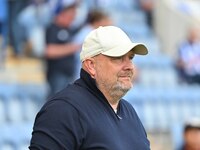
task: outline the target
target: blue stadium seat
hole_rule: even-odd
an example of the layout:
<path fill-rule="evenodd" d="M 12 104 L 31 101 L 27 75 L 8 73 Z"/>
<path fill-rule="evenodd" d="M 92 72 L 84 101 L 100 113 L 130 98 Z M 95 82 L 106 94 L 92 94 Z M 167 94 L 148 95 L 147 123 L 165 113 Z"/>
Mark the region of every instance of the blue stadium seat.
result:
<path fill-rule="evenodd" d="M 0 86 L 0 107 L 3 107 L 0 111 L 0 115 L 2 116 L 0 120 L 0 122 L 6 122 L 4 121 L 16 123 L 17 122 L 29 121 L 33 121 L 36 114 L 44 102 L 45 102 L 47 90 L 46 85 L 28 84 L 18 85 L 20 84 L 11 84 L 1 83 Z"/>
<path fill-rule="evenodd" d="M 0 128 L 1 137 L 0 139 L 1 143 L 0 144 L 0 148 L 1 150 L 5 149 L 22 150 L 25 150 L 21 148 L 23 147 L 21 146 L 26 145 L 28 146 L 30 141 L 32 128 L 33 123 L 17 123 L 15 124 L 11 123 L 12 124 L 8 123 L 9 124 L 1 125 Z M 28 149 L 28 148 L 29 147 L 25 148 Z"/>
<path fill-rule="evenodd" d="M 176 87 L 160 88 L 158 87 L 156 88 L 152 86 L 147 88 L 145 88 L 142 86 L 135 86 L 134 88 L 130 90 L 124 98 L 130 102 L 136 110 L 142 121 L 147 129 L 155 129 L 168 130 L 170 129 L 172 124 L 181 123 L 182 123 L 190 117 L 193 116 L 199 116 L 200 118 L 200 100 L 199 102 L 200 96 L 200 87 L 194 87 L 196 88 L 188 87 L 182 87 L 178 86 Z"/>
<path fill-rule="evenodd" d="M 5 123 L 6 119 L 6 113 L 5 108 L 5 104 L 4 100 L 0 97 L 0 124 L 1 124 Z"/>
<path fill-rule="evenodd" d="M 10 100 L 11 100 L 18 97 L 17 89 L 17 85 L 16 84 L 12 84 L 0 83 L 0 96 L 2 103 L 4 105 L 5 113 L 5 117 L 7 122 L 10 118 L 9 117 L 9 104 Z"/>
<path fill-rule="evenodd" d="M 22 108 L 23 114 L 23 118 L 27 121 L 33 121 L 37 112 L 38 112 L 41 107 L 46 100 L 47 93 L 47 89 L 46 85 L 41 85 L 29 84 L 27 85 L 20 85 L 19 88 L 18 92 L 20 95 L 21 99 L 23 103 L 23 110 Z"/>
<path fill-rule="evenodd" d="M 7 110 L 8 120 L 11 122 L 22 122 L 23 120 L 23 104 L 21 100 L 21 99 L 14 97 L 10 97 L 7 103 L 8 107 L 7 105 Z"/>

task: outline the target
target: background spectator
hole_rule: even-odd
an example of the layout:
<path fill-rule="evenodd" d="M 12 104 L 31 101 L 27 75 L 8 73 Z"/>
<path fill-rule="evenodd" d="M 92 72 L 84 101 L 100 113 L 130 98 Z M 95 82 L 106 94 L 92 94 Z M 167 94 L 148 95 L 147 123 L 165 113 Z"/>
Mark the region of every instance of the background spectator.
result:
<path fill-rule="evenodd" d="M 183 143 L 183 147 L 178 150 L 199 150 L 200 148 L 200 120 L 196 118 L 194 119 L 193 119 L 185 124 L 184 130 L 183 141 L 184 139 Z"/>
<path fill-rule="evenodd" d="M 15 56 L 21 56 L 25 54 L 23 54 L 25 47 L 24 43 L 25 37 L 25 35 L 23 31 L 24 31 L 22 26 L 19 24 L 18 20 L 18 16 L 21 11 L 24 8 L 30 3 L 30 0 L 22 0 L 18 1 L 14 0 L 8 0 L 9 19 L 9 35 L 10 45 L 12 46 L 14 53 Z"/>
<path fill-rule="evenodd" d="M 73 35 L 74 37 L 74 32 L 70 26 L 74 19 L 76 14 L 77 2 L 75 1 L 65 1 L 65 2 L 59 4 L 56 11 L 56 15 L 52 24 L 47 28 L 46 33 L 46 50 L 47 70 L 46 74 L 47 80 L 49 84 L 50 90 L 50 94 L 53 94 L 57 92 L 63 88 L 68 84 L 73 81 L 75 73 L 76 60 L 75 59 L 75 52 L 79 50 L 80 49 L 80 45 L 72 43 Z"/>
<path fill-rule="evenodd" d="M 154 23 L 153 16 L 154 4 L 154 0 L 139 0 L 140 2 L 139 1 L 141 9 L 143 10 L 146 16 L 146 21 L 148 25 L 152 30 L 153 28 L 153 21 Z"/>
<path fill-rule="evenodd" d="M 199 28 L 193 27 L 188 31 L 188 36 L 187 40 L 182 43 L 181 44 L 179 48 L 179 52 L 177 64 L 177 67 L 180 78 L 185 82 L 190 83 L 196 83 L 200 84 L 200 38 L 199 34 L 200 32 Z"/>
<path fill-rule="evenodd" d="M 7 20 L 8 22 L 8 15 L 7 4 L 6 0 L 1 0 L 0 3 L 0 67 L 4 64 L 4 60 L 6 56 L 7 39 L 8 28 L 7 30 L 8 23 Z"/>
<path fill-rule="evenodd" d="M 31 54 L 34 56 L 38 57 L 42 57 L 44 56 L 45 42 L 45 29 L 47 25 L 51 22 L 52 16 L 52 10 L 49 9 L 50 5 L 48 1 L 46 0 L 32 0 L 30 4 L 21 11 L 18 18 L 20 24 L 25 30 L 25 35 L 32 51 Z"/>

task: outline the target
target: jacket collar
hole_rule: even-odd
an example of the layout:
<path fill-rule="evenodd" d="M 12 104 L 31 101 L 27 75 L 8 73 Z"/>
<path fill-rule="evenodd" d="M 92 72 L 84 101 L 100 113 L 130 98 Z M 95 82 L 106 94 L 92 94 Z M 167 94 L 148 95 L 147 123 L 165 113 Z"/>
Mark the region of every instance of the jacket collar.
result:
<path fill-rule="evenodd" d="M 108 103 L 107 99 L 106 98 L 103 94 L 98 88 L 96 84 L 96 80 L 90 76 L 90 74 L 83 69 L 81 69 L 80 76 L 80 77 L 84 82 L 86 84 L 86 88 L 95 95 L 101 98 L 101 99 L 103 98 Z"/>
<path fill-rule="evenodd" d="M 81 81 L 85 82 L 81 84 L 80 82 L 80 84 L 86 88 L 97 97 L 99 97 L 97 98 L 105 104 L 105 105 L 109 106 L 110 110 L 112 110 L 119 120 L 120 119 L 122 118 L 118 115 L 120 113 L 119 108 L 120 110 L 120 102 L 119 104 L 118 113 L 116 114 L 106 98 L 103 94 L 98 88 L 96 84 L 96 83 L 95 79 L 91 77 L 89 73 L 88 73 L 83 69 L 81 69 L 80 76 Z"/>

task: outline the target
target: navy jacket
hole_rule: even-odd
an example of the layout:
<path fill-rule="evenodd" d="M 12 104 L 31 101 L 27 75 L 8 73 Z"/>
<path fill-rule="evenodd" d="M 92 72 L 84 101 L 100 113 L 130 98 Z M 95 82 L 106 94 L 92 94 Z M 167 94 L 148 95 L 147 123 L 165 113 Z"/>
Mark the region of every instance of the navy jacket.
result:
<path fill-rule="evenodd" d="M 42 108 L 36 117 L 33 130 L 30 148 L 32 150 L 102 150 L 150 150 L 150 145 L 146 133 L 141 122 L 132 106 L 126 100 L 121 100 L 116 114 L 104 96 L 96 86 L 95 80 L 91 78 L 89 74 L 83 70 L 81 70 L 81 78 L 77 80 L 74 84 L 70 85 L 50 99 Z"/>

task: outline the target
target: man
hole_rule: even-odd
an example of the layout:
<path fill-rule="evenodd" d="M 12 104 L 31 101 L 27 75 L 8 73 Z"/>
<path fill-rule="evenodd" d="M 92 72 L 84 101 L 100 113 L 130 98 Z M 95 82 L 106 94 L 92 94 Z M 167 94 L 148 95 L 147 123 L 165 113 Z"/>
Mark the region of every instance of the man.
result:
<path fill-rule="evenodd" d="M 193 118 L 193 119 L 185 124 L 184 130 L 184 134 L 183 139 L 184 137 L 183 146 L 180 150 L 199 150 L 200 148 L 200 120 L 197 118 Z"/>
<path fill-rule="evenodd" d="M 199 27 L 191 27 L 188 32 L 188 36 L 186 40 L 187 41 L 182 42 L 180 46 L 179 47 L 178 51 L 177 70 L 180 77 L 183 81 L 189 84 L 200 84 L 200 36 L 199 31 L 200 31 Z"/>
<path fill-rule="evenodd" d="M 50 95 L 54 94 L 63 88 L 68 84 L 72 82 L 74 78 L 75 72 L 76 61 L 75 60 L 75 53 L 80 49 L 80 45 L 74 44 L 72 41 L 74 33 L 74 31 L 70 28 L 73 21 L 75 17 L 76 13 L 77 2 L 74 0 L 70 0 L 72 1 L 63 1 L 63 3 L 59 3 L 55 13 L 56 13 L 56 15 L 54 19 L 54 22 L 47 28 L 46 35 L 46 45 L 47 43 L 46 49 L 47 71 L 47 80 L 49 84 L 50 90 Z"/>
<path fill-rule="evenodd" d="M 3 66 L 4 68 L 5 61 L 6 55 L 7 57 L 6 53 L 7 43 L 8 45 L 7 41 L 8 33 L 7 34 L 8 30 L 7 28 L 8 24 L 8 12 L 7 1 L 5 0 L 1 0 L 0 3 L 0 11 L 1 9 L 0 18 L 0 70 Z"/>
<path fill-rule="evenodd" d="M 82 63 L 82 68 L 80 78 L 70 85 L 58 93 L 46 103 L 37 115 L 33 130 L 30 148 L 31 150 L 38 149 L 59 150 L 57 149 L 70 150 L 150 150 L 150 145 L 146 133 L 141 122 L 132 106 L 125 100 L 121 99 L 132 86 L 132 82 L 134 71 L 132 60 L 135 54 L 147 55 L 147 49 L 143 44 L 133 43 L 131 41 L 128 37 L 120 28 L 113 26 L 106 26 L 104 27 L 100 27 L 92 31 L 87 35 L 83 44 L 80 56 Z"/>

